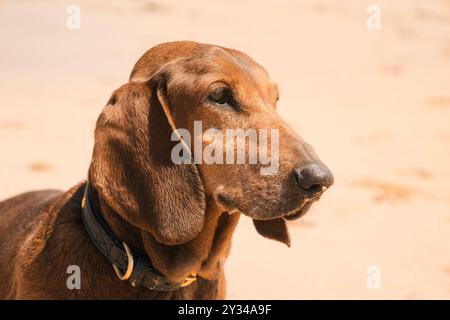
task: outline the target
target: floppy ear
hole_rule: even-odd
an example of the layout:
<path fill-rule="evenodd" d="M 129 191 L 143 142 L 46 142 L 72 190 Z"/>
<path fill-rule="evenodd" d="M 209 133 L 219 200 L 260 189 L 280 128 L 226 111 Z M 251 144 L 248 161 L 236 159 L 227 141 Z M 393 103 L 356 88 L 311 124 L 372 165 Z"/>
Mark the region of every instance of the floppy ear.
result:
<path fill-rule="evenodd" d="M 277 219 L 265 220 L 257 220 L 253 219 L 254 225 L 259 234 L 267 238 L 279 241 L 286 244 L 289 248 L 291 244 L 290 237 L 285 220 L 282 218 L 275 218 Z"/>
<path fill-rule="evenodd" d="M 162 107 L 168 108 L 165 83 L 157 79 L 153 79 L 147 82 L 134 82 L 126 84 L 114 92 L 108 104 L 104 109 L 97 122 L 93 157 L 89 173 L 90 181 L 110 207 L 130 223 L 151 233 L 158 242 L 169 245 L 184 243 L 194 238 L 203 228 L 205 216 L 205 198 L 202 184 L 196 166 L 192 164 L 174 164 L 171 159 L 171 151 L 176 142 L 171 141 L 172 129 Z"/>

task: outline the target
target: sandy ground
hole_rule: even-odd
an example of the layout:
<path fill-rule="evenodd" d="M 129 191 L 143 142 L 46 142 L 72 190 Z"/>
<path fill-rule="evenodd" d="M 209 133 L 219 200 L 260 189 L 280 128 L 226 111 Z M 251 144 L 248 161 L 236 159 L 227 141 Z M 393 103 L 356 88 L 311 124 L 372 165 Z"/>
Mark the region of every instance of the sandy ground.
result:
<path fill-rule="evenodd" d="M 301 1 L 137 1 L 30 1 L 0 1 L 0 199 L 25 191 L 50 187 L 66 189 L 85 178 L 93 143 L 93 130 L 96 118 L 112 91 L 126 81 L 133 64 L 144 51 L 160 42 L 187 39 L 224 45 L 242 50 L 264 65 L 281 87 L 280 112 L 297 131 L 314 146 L 320 156 L 334 172 L 336 182 L 305 218 L 290 224 L 292 248 L 261 238 L 253 228 L 250 219 L 243 217 L 234 238 L 232 253 L 226 266 L 228 281 L 228 298 L 284 298 L 288 299 L 333 298 L 393 299 L 450 298 L 450 83 L 450 1 Z M 82 15 L 81 30 L 67 30 L 66 25 L 66 6 L 73 3 L 80 5 Z M 375 2 L 381 9 L 381 30 L 367 30 L 367 6 Z M 374 264 L 381 273 L 381 288 L 367 288 L 368 268 Z"/>

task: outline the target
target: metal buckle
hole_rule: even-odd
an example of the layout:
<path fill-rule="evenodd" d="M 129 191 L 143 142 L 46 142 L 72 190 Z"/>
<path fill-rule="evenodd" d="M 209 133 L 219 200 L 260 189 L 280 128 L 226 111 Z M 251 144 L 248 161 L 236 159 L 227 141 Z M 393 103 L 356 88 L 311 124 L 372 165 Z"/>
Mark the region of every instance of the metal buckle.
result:
<path fill-rule="evenodd" d="M 130 277 L 134 268 L 134 260 L 131 249 L 129 247 L 125 242 L 122 242 L 124 247 L 127 254 L 127 258 L 128 262 L 127 269 L 124 274 L 121 274 L 121 272 L 117 266 L 118 265 L 113 264 L 113 267 L 116 274 L 120 280 L 128 280 Z"/>
<path fill-rule="evenodd" d="M 195 273 L 192 274 L 185 278 L 185 279 L 181 285 L 181 287 L 186 287 L 188 286 L 197 280 L 197 278 Z"/>

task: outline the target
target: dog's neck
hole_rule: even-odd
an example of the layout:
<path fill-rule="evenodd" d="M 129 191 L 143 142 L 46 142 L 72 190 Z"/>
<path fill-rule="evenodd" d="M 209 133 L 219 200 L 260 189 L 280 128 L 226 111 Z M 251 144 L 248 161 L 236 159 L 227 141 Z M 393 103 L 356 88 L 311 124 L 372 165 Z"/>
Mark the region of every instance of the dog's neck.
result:
<path fill-rule="evenodd" d="M 229 252 L 232 235 L 239 218 L 239 213 L 228 214 L 220 208 L 212 197 L 207 196 L 205 223 L 203 228 L 196 238 L 183 244 L 171 246 L 160 243 L 148 232 L 132 225 L 110 207 L 105 199 L 100 196 L 98 192 L 93 189 L 91 201 L 116 236 L 135 250 L 148 256 L 154 267 L 166 276 L 170 281 L 179 282 L 192 272 L 205 279 L 214 280 L 219 278 L 223 271 L 222 266 Z"/>

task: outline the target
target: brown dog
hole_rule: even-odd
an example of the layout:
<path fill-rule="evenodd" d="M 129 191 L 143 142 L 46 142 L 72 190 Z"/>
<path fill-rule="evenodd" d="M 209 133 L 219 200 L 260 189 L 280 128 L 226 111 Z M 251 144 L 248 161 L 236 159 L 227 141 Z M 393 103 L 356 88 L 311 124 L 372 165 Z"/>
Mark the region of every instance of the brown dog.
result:
<path fill-rule="evenodd" d="M 286 220 L 299 218 L 333 181 L 331 173 L 314 152 L 276 113 L 278 90 L 264 69 L 245 54 L 228 48 L 191 42 L 173 42 L 159 45 L 146 52 L 135 65 L 128 83 L 115 91 L 97 121 L 94 150 L 88 176 L 91 191 L 83 198 L 87 182 L 77 185 L 68 191 L 40 191 L 23 194 L 0 203 L 0 297 L 8 299 L 99 299 L 206 299 L 225 298 L 223 263 L 229 252 L 232 234 L 241 213 L 252 218 L 257 231 L 264 236 L 290 244 Z M 202 121 L 203 129 L 277 129 L 279 137 L 279 167 L 276 174 L 261 175 L 261 164 L 175 163 L 170 154 L 179 141 L 170 141 L 175 128 L 184 128 L 193 134 L 195 121 Z M 114 236 L 124 242 L 111 249 L 126 255 L 125 268 L 111 267 L 111 256 L 106 257 L 99 249 L 104 243 L 87 231 L 89 224 L 81 216 L 95 212 Z M 80 271 L 81 288 L 68 289 L 68 266 L 77 265 Z M 158 271 L 136 271 L 138 256 Z M 136 284 L 135 278 L 145 283 L 147 276 L 152 279 L 154 286 Z M 167 288 L 159 287 L 161 279 L 174 287 Z M 205 138 L 201 143 L 206 148 L 209 140 Z M 245 147 L 245 155 L 249 156 L 250 149 Z M 161 278 L 151 278 L 160 273 Z"/>

